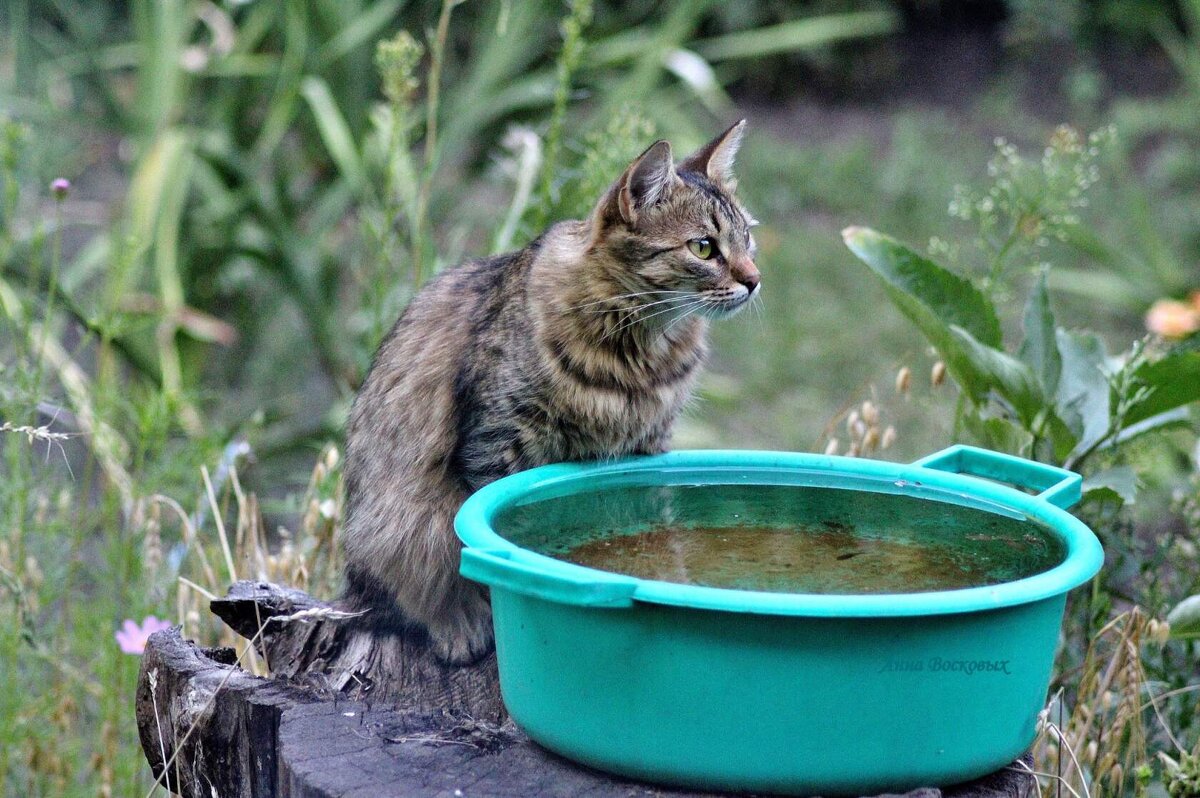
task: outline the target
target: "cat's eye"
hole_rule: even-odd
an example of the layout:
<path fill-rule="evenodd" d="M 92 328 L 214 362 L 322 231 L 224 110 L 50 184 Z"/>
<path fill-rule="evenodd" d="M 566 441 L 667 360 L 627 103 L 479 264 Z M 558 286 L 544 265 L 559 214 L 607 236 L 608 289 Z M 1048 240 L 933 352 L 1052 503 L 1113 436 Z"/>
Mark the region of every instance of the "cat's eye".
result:
<path fill-rule="evenodd" d="M 699 258 L 705 260 L 712 258 L 717 252 L 716 248 L 711 238 L 704 237 L 687 241 L 687 246 L 692 253 Z"/>

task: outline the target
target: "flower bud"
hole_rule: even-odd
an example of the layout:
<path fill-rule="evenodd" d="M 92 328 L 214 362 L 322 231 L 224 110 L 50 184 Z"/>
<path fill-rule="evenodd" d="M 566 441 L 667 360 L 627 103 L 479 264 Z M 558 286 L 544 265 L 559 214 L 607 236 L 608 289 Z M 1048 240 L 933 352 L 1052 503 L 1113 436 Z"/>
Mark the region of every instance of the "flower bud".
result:
<path fill-rule="evenodd" d="M 897 393 L 903 394 L 907 394 L 910 388 L 911 380 L 911 369 L 907 366 L 903 366 L 897 373 L 895 380 L 895 389 Z"/>
<path fill-rule="evenodd" d="M 825 447 L 824 454 L 832 456 L 837 454 L 839 449 L 840 443 L 837 438 L 831 438 Z"/>
<path fill-rule="evenodd" d="M 872 451 L 879 445 L 880 439 L 879 427 L 872 426 L 868 428 L 863 438 L 862 445 L 864 451 Z"/>

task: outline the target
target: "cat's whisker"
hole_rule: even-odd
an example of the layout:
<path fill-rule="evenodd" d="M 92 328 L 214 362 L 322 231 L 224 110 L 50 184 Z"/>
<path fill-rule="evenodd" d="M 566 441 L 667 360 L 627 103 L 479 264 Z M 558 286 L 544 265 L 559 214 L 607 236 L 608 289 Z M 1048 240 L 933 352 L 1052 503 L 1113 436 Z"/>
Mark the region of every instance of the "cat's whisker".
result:
<path fill-rule="evenodd" d="M 601 340 L 603 340 L 624 330 L 632 327 L 636 324 L 645 322 L 656 317 L 669 312 L 690 309 L 692 305 L 685 304 L 679 305 L 673 305 L 664 309 L 660 309 L 653 313 L 641 318 L 629 318 L 629 321 L 622 320 L 616 328 L 605 335 Z M 696 294 L 691 293 L 693 304 L 696 308 L 708 301 L 704 296 L 695 300 Z"/>
<path fill-rule="evenodd" d="M 677 318 L 670 322 L 663 332 L 664 336 L 673 326 L 697 311 L 701 309 L 706 305 L 714 305 L 718 303 L 711 297 L 701 297 L 701 301 L 699 304 L 692 306 Z"/>
<path fill-rule="evenodd" d="M 641 321 L 644 321 L 662 313 L 677 309 L 696 296 L 695 292 L 684 292 L 688 295 L 684 297 L 675 297 L 659 302 L 650 303 L 630 309 L 617 322 L 617 328 L 608 334 L 614 334 Z M 640 311 L 652 305 L 661 304 L 664 302 L 678 303 L 644 317 L 638 317 Z"/>
<path fill-rule="evenodd" d="M 685 317 L 711 301 L 706 297 L 700 296 L 692 302 L 666 308 L 658 311 L 638 321 L 644 322 L 656 317 L 673 311 L 681 313 L 680 318 Z M 671 323 L 678 321 L 678 319 L 674 319 Z"/>
<path fill-rule="evenodd" d="M 675 296 L 635 306 L 631 308 L 610 308 L 582 311 L 586 313 L 628 312 L 635 312 L 653 306 L 665 303 L 682 301 L 690 297 L 695 295 L 695 292 L 678 292 L 686 296 Z"/>
<path fill-rule="evenodd" d="M 753 314 L 759 327 L 760 333 L 764 333 L 766 329 L 764 319 L 764 314 L 763 305 L 759 295 L 755 294 L 751 298 L 749 303 L 753 311 Z"/>
<path fill-rule="evenodd" d="M 581 304 L 568 307 L 566 310 L 575 310 L 599 304 L 649 295 L 676 294 L 690 294 L 695 293 L 690 291 L 680 291 L 660 289 L 656 290 L 628 293 L 586 302 Z"/>

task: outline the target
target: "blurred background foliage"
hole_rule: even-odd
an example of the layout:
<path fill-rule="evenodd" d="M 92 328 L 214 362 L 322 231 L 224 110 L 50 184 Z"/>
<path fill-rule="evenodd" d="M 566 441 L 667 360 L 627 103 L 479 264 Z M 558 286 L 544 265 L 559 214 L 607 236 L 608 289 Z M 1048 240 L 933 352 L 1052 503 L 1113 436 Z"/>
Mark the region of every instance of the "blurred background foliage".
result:
<path fill-rule="evenodd" d="M 967 371 L 938 374 L 944 354 L 892 304 L 889 286 L 842 245 L 840 230 L 860 223 L 887 232 L 973 283 L 996 315 L 995 347 L 1027 337 L 1031 305 L 1046 309 L 1040 323 L 1113 359 L 1109 377 L 1156 361 L 1200 322 L 1200 212 L 1200 1 L 1134 0 L 627 2 L 536 0 L 9 0 L 0 7 L 0 560 L 0 793 L 18 795 L 136 794 L 149 788 L 129 712 L 137 663 L 111 640 L 122 619 L 153 613 L 182 622 L 188 635 L 218 640 L 202 601 L 237 574 L 266 575 L 328 594 L 337 588 L 334 536 L 340 504 L 338 444 L 349 403 L 380 338 L 424 279 L 466 258 L 521 246 L 552 221 L 581 216 L 628 161 L 659 136 L 686 152 L 741 115 L 751 130 L 739 160 L 740 194 L 759 218 L 762 307 L 714 327 L 714 358 L 674 443 L 845 452 L 909 460 L 962 438 L 1061 463 L 1086 434 L 1069 403 L 1013 406 L 1006 382 L 960 393 Z M 1104 535 L 1111 567 L 1074 609 L 1060 664 L 1069 733 L 1091 730 L 1069 713 L 1106 711 L 1124 732 L 1111 735 L 1122 771 L 1094 750 L 1086 777 L 1095 788 L 1166 791 L 1182 750 L 1196 744 L 1193 644 L 1185 634 L 1148 652 L 1124 686 L 1135 694 L 1183 690 L 1164 704 L 1169 729 L 1104 697 L 1117 687 L 1087 676 L 1131 640 L 1152 645 L 1166 610 L 1200 589 L 1194 403 L 1156 435 L 1087 455 L 1097 494 L 1082 512 Z M 1039 448 L 1038 406 L 1072 420 L 1058 445 Z M 1176 325 L 1143 342 L 1147 310 L 1173 299 Z M 1086 160 L 1066 152 L 1065 136 L 1089 142 Z M 1193 378 L 1172 370 L 1163 385 Z"/>

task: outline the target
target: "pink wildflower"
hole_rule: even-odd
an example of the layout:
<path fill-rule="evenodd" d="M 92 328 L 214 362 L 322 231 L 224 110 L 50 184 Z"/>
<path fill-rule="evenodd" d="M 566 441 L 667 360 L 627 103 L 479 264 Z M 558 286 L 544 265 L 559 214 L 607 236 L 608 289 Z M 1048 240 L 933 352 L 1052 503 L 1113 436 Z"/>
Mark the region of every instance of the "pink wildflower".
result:
<path fill-rule="evenodd" d="M 172 626 L 170 622 L 158 619 L 151 615 L 145 618 L 140 626 L 131 619 L 126 619 L 123 624 L 122 629 L 115 633 L 115 637 L 123 653 L 141 655 L 151 634 L 168 629 Z"/>
<path fill-rule="evenodd" d="M 51 191 L 55 198 L 60 200 L 65 198 L 71 187 L 70 181 L 64 178 L 57 178 L 51 182 Z"/>

